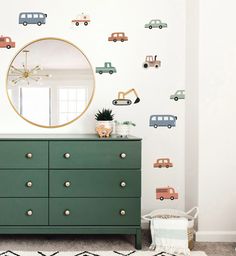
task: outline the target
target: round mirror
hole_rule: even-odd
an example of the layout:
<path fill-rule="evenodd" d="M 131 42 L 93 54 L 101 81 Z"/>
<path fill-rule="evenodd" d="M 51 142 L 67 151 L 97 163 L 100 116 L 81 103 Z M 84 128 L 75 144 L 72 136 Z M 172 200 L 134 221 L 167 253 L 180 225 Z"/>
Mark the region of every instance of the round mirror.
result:
<path fill-rule="evenodd" d="M 50 128 L 63 126 L 72 122 L 79 118 L 87 109 L 92 100 L 95 87 L 95 82 L 93 70 L 89 61 L 79 48 L 67 41 L 55 38 L 44 38 L 30 43 L 18 52 L 11 63 L 8 71 L 7 80 L 7 89 L 8 97 L 15 111 L 24 119 L 29 122 L 38 126 Z"/>

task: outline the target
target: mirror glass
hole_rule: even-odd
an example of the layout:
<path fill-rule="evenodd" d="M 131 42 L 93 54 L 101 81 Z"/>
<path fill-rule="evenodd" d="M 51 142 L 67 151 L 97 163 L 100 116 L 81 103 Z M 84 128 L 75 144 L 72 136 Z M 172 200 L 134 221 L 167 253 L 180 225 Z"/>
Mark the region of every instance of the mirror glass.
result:
<path fill-rule="evenodd" d="M 32 42 L 19 51 L 11 63 L 8 71 L 7 80 L 7 93 L 12 106 L 19 115 L 27 121 L 33 124 L 43 127 L 59 127 L 70 123 L 79 118 L 87 109 L 92 99 L 94 92 L 94 74 L 90 63 L 86 57 L 79 48 L 67 41 L 55 38 L 45 38 Z"/>

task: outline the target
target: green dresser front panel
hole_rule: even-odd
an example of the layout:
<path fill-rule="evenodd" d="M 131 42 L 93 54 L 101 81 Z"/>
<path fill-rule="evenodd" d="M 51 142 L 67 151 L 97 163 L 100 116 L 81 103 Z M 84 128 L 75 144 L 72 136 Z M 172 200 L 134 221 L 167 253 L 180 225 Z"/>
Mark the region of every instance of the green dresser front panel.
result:
<path fill-rule="evenodd" d="M 48 168 L 48 141 L 0 141 L 0 169 L 28 169 L 36 168 L 41 169 Z"/>
<path fill-rule="evenodd" d="M 0 170 L 0 197 L 48 197 L 48 171 L 46 170 L 42 170 L 36 169 L 34 170 Z"/>
<path fill-rule="evenodd" d="M 1 211 L 0 218 L 0 224 L 1 226 L 8 225 L 14 226 L 21 225 L 48 225 L 48 199 L 44 198 L 0 198 L 0 213 Z"/>
<path fill-rule="evenodd" d="M 135 234 L 136 248 L 141 249 L 141 145 L 141 140 L 133 138 L 127 139 L 108 138 L 99 140 L 96 135 L 89 135 L 87 140 L 85 134 L 82 139 L 60 138 L 29 138 L 24 139 L 10 138 L 0 139 L 0 234 L 14 234 L 61 233 L 65 234 L 70 233 L 96 233 Z"/>
<path fill-rule="evenodd" d="M 49 164 L 49 168 L 54 169 L 112 169 L 110 168 L 119 169 L 141 169 L 141 141 L 51 141 L 49 144 L 50 155 Z"/>
<path fill-rule="evenodd" d="M 140 198 L 49 198 L 49 225 L 97 225 L 95 226 L 103 225 L 130 225 L 128 226 L 136 225 L 140 225 Z"/>
<path fill-rule="evenodd" d="M 50 170 L 49 175 L 49 186 L 50 190 L 49 193 L 50 197 L 141 197 L 141 174 L 140 170 L 76 170 Z"/>

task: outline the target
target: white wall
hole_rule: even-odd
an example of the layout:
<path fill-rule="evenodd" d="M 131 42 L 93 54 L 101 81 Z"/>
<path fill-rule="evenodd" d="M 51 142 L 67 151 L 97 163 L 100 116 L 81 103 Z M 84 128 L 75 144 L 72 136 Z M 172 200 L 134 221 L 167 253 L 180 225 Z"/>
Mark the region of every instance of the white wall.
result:
<path fill-rule="evenodd" d="M 185 0 L 148 0 L 144 1 L 110 0 L 70 0 L 66 1 L 46 0 L 37 1 L 23 0 L 19 2 L 8 0 L 1 7 L 2 12 L 0 18 L 0 33 L 12 37 L 16 42 L 17 48 L 9 50 L 0 49 L 0 117 L 1 122 L 0 133 L 88 133 L 94 132 L 94 115 L 98 108 L 109 107 L 115 111 L 117 119 L 134 121 L 138 126 L 133 130 L 133 134 L 143 138 L 143 152 L 142 207 L 144 212 L 159 208 L 174 208 L 183 209 L 185 203 L 184 168 L 184 145 L 185 124 L 184 101 L 176 102 L 170 100 L 169 96 L 177 90 L 185 88 Z M 8 68 L 10 62 L 19 49 L 29 42 L 42 37 L 59 37 L 70 41 L 80 47 L 91 62 L 94 68 L 101 65 L 106 61 L 111 61 L 117 67 L 118 73 L 111 75 L 96 75 L 96 92 L 91 105 L 83 117 L 74 123 L 65 127 L 56 129 L 47 129 L 33 126 L 25 121 L 16 114 L 10 105 L 6 96 L 5 81 Z M 31 10 L 42 11 L 48 14 L 47 24 L 40 27 L 36 26 L 30 26 L 24 27 L 18 24 L 18 14 L 22 11 L 29 11 Z M 134 106 L 126 107 L 115 107 L 110 103 L 117 95 L 118 91 L 125 91 L 133 87 L 136 89 L 141 99 L 140 103 Z M 170 130 L 166 128 L 155 129 L 148 127 L 149 115 L 154 114 L 163 114 L 174 114 L 178 116 L 177 127 Z M 169 185 L 174 186 L 179 193 L 180 199 L 173 202 L 168 201 L 160 202 L 155 199 L 155 188 Z M 145 55 L 156 55 L 162 60 L 162 67 L 158 70 L 153 69 L 143 70 L 142 65 Z M 82 12 L 89 13 L 92 21 L 87 27 L 72 28 L 70 21 Z M 175 167 L 168 170 L 161 170 L 153 169 L 153 163 L 158 157 L 171 157 Z M 161 30 L 152 30 L 144 29 L 144 24 L 153 18 L 159 18 L 168 23 L 168 28 Z M 111 33 L 118 31 L 124 31 L 129 37 L 129 41 L 123 44 L 119 43 L 108 42 L 107 38 Z"/>
<path fill-rule="evenodd" d="M 186 90 L 187 94 L 186 101 L 186 124 L 185 134 L 186 138 L 185 143 L 185 184 L 185 207 L 187 211 L 193 207 L 198 205 L 198 137 L 198 95 L 199 73 L 198 67 L 199 63 L 198 59 L 199 57 L 199 2 L 195 0 L 186 0 Z"/>
<path fill-rule="evenodd" d="M 199 65 L 199 171 L 199 204 L 200 208 L 198 240 L 217 241 L 236 241 L 236 186 L 235 188 L 236 174 L 235 150 L 236 142 L 235 128 L 236 122 L 236 109 L 235 104 L 236 86 L 236 49 L 235 16 L 236 4 L 235 0 L 220 1 L 210 0 L 201 0 L 200 4 Z"/>

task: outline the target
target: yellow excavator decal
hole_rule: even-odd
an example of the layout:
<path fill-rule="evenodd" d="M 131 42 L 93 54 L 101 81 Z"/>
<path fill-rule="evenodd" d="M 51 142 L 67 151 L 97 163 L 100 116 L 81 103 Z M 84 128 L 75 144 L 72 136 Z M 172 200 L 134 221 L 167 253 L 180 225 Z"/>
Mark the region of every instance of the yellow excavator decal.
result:
<path fill-rule="evenodd" d="M 134 93 L 136 97 L 136 98 L 133 104 L 135 104 L 139 102 L 140 102 L 140 98 L 139 98 L 137 93 L 135 89 L 131 88 L 133 89 L 131 89 L 126 92 L 119 92 L 118 95 L 118 99 L 116 99 L 112 101 L 113 105 L 117 105 L 121 106 L 130 105 L 132 104 L 132 101 L 130 99 L 126 99 L 125 96 L 131 93 Z"/>

